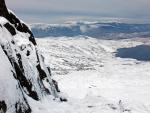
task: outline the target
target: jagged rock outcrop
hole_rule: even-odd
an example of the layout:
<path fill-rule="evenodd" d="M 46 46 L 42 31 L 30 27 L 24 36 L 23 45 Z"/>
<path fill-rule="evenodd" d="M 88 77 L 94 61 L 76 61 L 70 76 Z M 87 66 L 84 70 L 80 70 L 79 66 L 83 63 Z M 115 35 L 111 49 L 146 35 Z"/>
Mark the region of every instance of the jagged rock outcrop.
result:
<path fill-rule="evenodd" d="M 6 17 L 8 15 L 8 11 L 5 3 L 5 0 L 0 0 L 0 16 Z"/>
<path fill-rule="evenodd" d="M 15 14 L 10 11 L 7 10 L 4 0 L 0 0 L 0 66 L 0 100 L 0 113 L 28 113 L 32 112 L 32 110 L 28 102 L 28 97 L 33 99 L 37 101 L 41 100 L 44 97 L 48 95 L 52 95 L 56 98 L 60 98 L 60 100 L 64 100 L 59 95 L 59 90 L 57 85 L 55 81 L 51 79 L 51 74 L 49 70 L 49 67 L 44 64 L 44 56 L 40 55 L 36 45 L 36 42 L 32 33 L 26 24 L 25 24 L 16 17 Z"/>

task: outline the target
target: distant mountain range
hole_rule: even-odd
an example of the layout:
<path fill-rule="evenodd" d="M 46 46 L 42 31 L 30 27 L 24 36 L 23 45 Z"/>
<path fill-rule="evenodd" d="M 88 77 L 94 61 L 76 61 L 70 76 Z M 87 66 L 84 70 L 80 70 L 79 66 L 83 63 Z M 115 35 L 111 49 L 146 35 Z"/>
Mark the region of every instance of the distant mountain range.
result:
<path fill-rule="evenodd" d="M 89 22 L 69 22 L 71 23 L 59 24 L 34 24 L 30 25 L 33 33 L 37 38 L 42 37 L 51 37 L 49 36 L 56 37 L 64 36 L 68 37 L 72 37 L 81 35 L 88 36 L 96 38 L 105 39 L 113 39 L 127 38 L 140 37 L 145 38 L 150 37 L 150 24 L 136 24 L 118 23 L 114 22 L 110 23 Z"/>

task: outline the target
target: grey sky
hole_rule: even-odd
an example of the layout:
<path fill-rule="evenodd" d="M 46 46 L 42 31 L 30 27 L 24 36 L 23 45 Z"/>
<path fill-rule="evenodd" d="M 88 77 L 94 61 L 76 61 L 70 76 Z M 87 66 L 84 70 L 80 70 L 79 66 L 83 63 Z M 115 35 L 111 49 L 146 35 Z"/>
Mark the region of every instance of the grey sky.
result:
<path fill-rule="evenodd" d="M 16 13 L 27 22 L 38 22 L 53 23 L 70 20 L 86 20 L 84 19 L 91 20 L 98 20 L 102 17 L 124 18 L 129 18 L 141 20 L 141 22 L 147 21 L 150 22 L 150 0 L 6 0 L 8 7 Z"/>

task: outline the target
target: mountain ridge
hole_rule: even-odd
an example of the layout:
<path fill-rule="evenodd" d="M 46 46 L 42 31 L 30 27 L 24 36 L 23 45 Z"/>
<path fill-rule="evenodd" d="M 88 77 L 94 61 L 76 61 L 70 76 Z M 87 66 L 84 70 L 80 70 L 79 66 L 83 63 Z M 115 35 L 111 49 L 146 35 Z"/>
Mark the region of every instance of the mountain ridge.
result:
<path fill-rule="evenodd" d="M 145 38 L 150 37 L 150 24 L 135 24 L 119 23 L 115 22 L 109 23 L 91 22 L 84 22 L 80 21 L 78 22 L 73 22 L 61 24 L 31 24 L 30 26 L 32 31 L 36 38 L 51 37 L 63 37 L 61 36 L 72 37 L 78 36 L 80 35 L 92 37 L 100 39 L 111 39 L 128 38 L 141 37 Z"/>
<path fill-rule="evenodd" d="M 33 112 L 28 101 L 28 98 L 30 98 L 34 101 L 40 101 L 44 98 L 50 95 L 53 97 L 51 98 L 57 98 L 61 101 L 66 101 L 66 99 L 62 97 L 61 98 L 59 87 L 58 89 L 57 82 L 51 78 L 50 68 L 44 63 L 44 57 L 39 53 L 36 42 L 33 35 L 28 26 L 19 19 L 17 18 L 15 14 L 10 11 L 9 10 L 7 17 L 6 17 L 2 15 L 0 18 L 0 61 L 2 66 L 0 68 L 1 73 L 0 74 L 1 78 L 0 79 L 0 112 L 3 113 L 29 113 Z"/>

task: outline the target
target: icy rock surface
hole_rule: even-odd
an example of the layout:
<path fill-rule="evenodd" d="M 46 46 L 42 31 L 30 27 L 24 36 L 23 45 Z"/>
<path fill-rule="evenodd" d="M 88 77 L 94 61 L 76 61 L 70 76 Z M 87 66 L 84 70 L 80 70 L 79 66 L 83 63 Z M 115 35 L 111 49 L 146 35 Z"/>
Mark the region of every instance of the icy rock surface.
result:
<path fill-rule="evenodd" d="M 29 28 L 22 22 L 11 12 L 9 18 L 0 17 L 0 71 L 0 113 L 30 113 L 32 110 L 29 105 L 28 100 L 30 98 L 35 101 L 38 101 L 49 95 L 51 95 L 55 98 L 59 98 L 59 90 L 57 86 L 57 82 L 56 81 L 51 79 L 50 68 L 44 64 L 44 58 L 43 56 L 39 54 L 33 35 Z"/>

